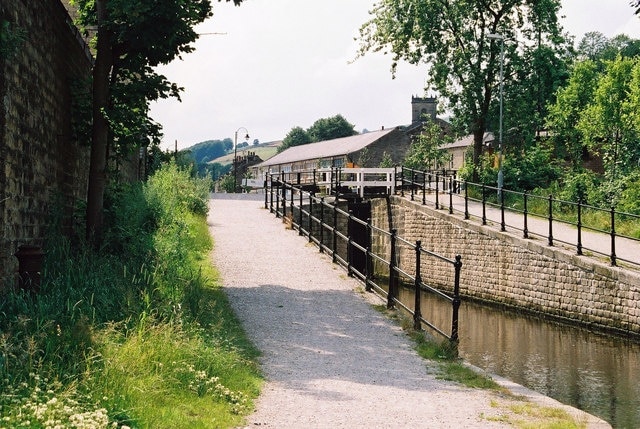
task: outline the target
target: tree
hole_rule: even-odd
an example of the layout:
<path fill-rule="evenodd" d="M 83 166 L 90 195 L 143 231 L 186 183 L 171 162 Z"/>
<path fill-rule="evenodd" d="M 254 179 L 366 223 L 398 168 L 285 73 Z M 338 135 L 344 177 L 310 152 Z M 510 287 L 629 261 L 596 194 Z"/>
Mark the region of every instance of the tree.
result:
<path fill-rule="evenodd" d="M 618 58 L 614 61 L 606 62 L 606 71 L 599 79 L 596 86 L 592 102 L 584 109 L 576 126 L 582 135 L 587 146 L 596 153 L 602 156 L 605 170 L 605 176 L 608 180 L 610 196 L 617 195 L 619 180 L 625 175 L 630 173 L 640 162 L 640 134 L 637 119 L 640 106 L 638 102 L 640 91 L 640 64 L 638 60 Z"/>
<path fill-rule="evenodd" d="M 291 147 L 307 144 L 312 142 L 311 138 L 307 132 L 302 127 L 296 126 L 289 131 L 283 140 L 282 144 L 277 148 L 277 152 L 279 153 Z"/>
<path fill-rule="evenodd" d="M 210 0 L 195 0 L 186 2 L 175 0 L 159 2 L 155 0 L 74 0 L 79 10 L 81 24 L 97 28 L 93 74 L 93 119 L 86 224 L 87 238 L 98 245 L 102 236 L 104 194 L 107 182 L 107 162 L 112 148 L 124 153 L 134 145 L 148 145 L 159 139 L 159 126 L 148 118 L 148 106 L 150 101 L 171 96 L 178 96 L 181 89 L 153 70 L 156 65 L 169 63 L 176 57 L 193 50 L 192 44 L 198 36 L 193 27 L 212 15 Z M 236 5 L 243 0 L 233 0 Z"/>
<path fill-rule="evenodd" d="M 458 123 L 474 135 L 473 166 L 479 166 L 483 137 L 487 127 L 487 120 L 491 104 L 496 98 L 496 90 L 499 84 L 500 55 L 501 43 L 504 42 L 505 64 L 504 82 L 507 87 L 517 78 L 512 67 L 525 48 L 547 46 L 553 51 L 563 42 L 557 17 L 560 6 L 560 0 L 506 0 L 489 2 L 482 0 L 381 0 L 372 11 L 373 18 L 360 28 L 360 43 L 359 56 L 371 51 L 391 52 L 393 73 L 399 60 L 404 60 L 412 64 L 428 63 L 428 84 L 446 99 Z M 503 37 L 503 41 L 490 38 L 489 34 L 498 34 Z M 474 167 L 474 180 L 478 176 Z"/>
<path fill-rule="evenodd" d="M 319 119 L 314 122 L 311 127 L 306 130 L 298 126 L 292 128 L 284 139 L 282 144 L 277 148 L 279 153 L 291 147 L 316 142 L 330 140 L 338 138 L 345 137 L 357 134 L 354 129 L 354 125 L 350 124 L 341 114 L 332 117 Z"/>
<path fill-rule="evenodd" d="M 607 60 L 614 60 L 619 56 L 630 58 L 640 56 L 640 40 L 632 39 L 628 36 L 624 34 L 617 35 L 610 39 L 599 32 L 587 32 L 578 45 L 577 52 L 580 59 L 588 59 L 599 62 Z"/>
<path fill-rule="evenodd" d="M 445 150 L 441 149 L 442 144 L 450 143 L 452 139 L 443 133 L 441 127 L 434 122 L 430 121 L 423 126 L 421 133 L 417 135 L 411 145 L 404 161 L 404 165 L 410 168 L 422 170 L 432 170 L 442 168 L 448 160 L 449 156 Z"/>
<path fill-rule="evenodd" d="M 547 120 L 547 124 L 551 133 L 557 158 L 568 160 L 574 170 L 579 170 L 582 166 L 584 144 L 582 135 L 576 126 L 581 117 L 582 113 L 591 102 L 593 98 L 598 78 L 598 66 L 594 61 L 586 60 L 575 64 L 571 72 L 567 85 L 557 91 L 556 102 L 550 105 Z"/>
<path fill-rule="evenodd" d="M 609 40 L 602 32 L 593 31 L 591 32 L 587 32 L 580 41 L 577 48 L 578 55 L 584 59 L 595 61 L 601 59 L 603 52 L 609 47 Z"/>
<path fill-rule="evenodd" d="M 349 123 L 342 115 L 339 114 L 335 116 L 327 118 L 318 119 L 307 131 L 312 141 L 315 142 L 330 140 L 354 135 L 358 133 L 354 129 L 354 125 Z"/>

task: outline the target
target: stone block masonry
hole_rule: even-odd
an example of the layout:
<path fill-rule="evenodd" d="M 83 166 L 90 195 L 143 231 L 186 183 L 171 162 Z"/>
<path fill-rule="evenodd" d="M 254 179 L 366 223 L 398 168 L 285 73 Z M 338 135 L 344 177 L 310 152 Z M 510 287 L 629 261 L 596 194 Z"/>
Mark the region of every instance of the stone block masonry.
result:
<path fill-rule="evenodd" d="M 563 320 L 580 325 L 640 337 L 640 275 L 635 272 L 604 264 L 560 247 L 551 247 L 541 240 L 525 239 L 462 219 L 394 195 L 391 199 L 392 226 L 398 230 L 398 235 L 410 242 L 421 240 L 423 248 L 452 259 L 459 253 L 462 257 L 461 292 L 466 298 Z M 451 267 L 432 258 L 423 258 L 421 268 L 423 281 L 449 290 L 453 285 L 453 272 Z M 385 200 L 374 200 L 372 204 L 372 222 L 377 228 L 388 229 L 388 210 Z M 400 265 L 409 273 L 415 272 L 414 252 L 399 248 Z M 389 249 L 379 248 L 375 252 L 386 254 Z M 378 241 L 378 246 L 385 246 L 385 241 Z"/>
<path fill-rule="evenodd" d="M 86 199 L 89 141 L 78 141 L 73 137 L 72 110 L 75 94 L 72 88 L 83 82 L 87 82 L 91 75 L 92 60 L 86 45 L 82 40 L 60 0 L 13 0 L 0 3 L 0 19 L 23 31 L 26 39 L 9 58 L 0 58 L 0 199 L 0 220 L 2 227 L 0 238 L 0 278 L 2 286 L 14 280 L 18 262 L 13 255 L 21 244 L 43 245 L 54 206 L 67 230 L 72 226 L 73 210 L 77 201 Z"/>

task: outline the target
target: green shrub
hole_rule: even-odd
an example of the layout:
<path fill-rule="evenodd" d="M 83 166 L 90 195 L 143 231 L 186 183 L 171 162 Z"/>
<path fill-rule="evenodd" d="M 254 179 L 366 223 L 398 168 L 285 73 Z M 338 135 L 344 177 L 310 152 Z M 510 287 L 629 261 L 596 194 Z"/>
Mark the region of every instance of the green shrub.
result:
<path fill-rule="evenodd" d="M 46 427 L 51 423 L 70 428 L 79 420 L 93 423 L 95 427 L 155 427 L 161 424 L 171 427 L 234 427 L 251 407 L 251 401 L 257 394 L 260 377 L 253 359 L 258 354 L 245 337 L 222 292 L 215 285 L 215 274 L 208 259 L 211 243 L 205 217 L 208 205 L 208 186 L 204 181 L 195 180 L 172 164 L 158 171 L 146 185 L 129 185 L 110 188 L 106 203 L 106 245 L 98 250 L 69 241 L 62 236 L 48 237 L 41 294 L 33 295 L 17 290 L 5 291 L 0 302 L 0 411 L 3 427 Z"/>
<path fill-rule="evenodd" d="M 640 215 L 640 171 L 636 171 L 625 178 L 624 182 L 624 186 L 620 196 L 617 208 L 618 210 L 638 215 Z"/>

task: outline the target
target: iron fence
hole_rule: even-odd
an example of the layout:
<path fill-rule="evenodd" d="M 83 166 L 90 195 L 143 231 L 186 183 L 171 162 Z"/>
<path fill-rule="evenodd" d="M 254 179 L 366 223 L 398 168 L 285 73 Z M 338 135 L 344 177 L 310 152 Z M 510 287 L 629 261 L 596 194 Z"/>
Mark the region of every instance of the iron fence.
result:
<path fill-rule="evenodd" d="M 316 245 L 320 252 L 330 255 L 333 261 L 346 269 L 347 273 L 363 282 L 367 291 L 373 291 L 386 298 L 387 308 L 401 307 L 413 316 L 413 326 L 417 329 L 427 326 L 454 344 L 458 343 L 459 308 L 461 303 L 460 290 L 460 275 L 462 264 L 460 254 L 452 259 L 433 253 L 422 247 L 421 241 L 411 242 L 398 236 L 395 229 L 388 231 L 373 225 L 370 219 L 361 219 L 352 212 L 339 207 L 339 195 L 320 195 L 313 189 L 305 189 L 299 173 L 267 174 L 264 184 L 265 192 L 265 207 L 278 218 L 290 223 L 290 227 Z M 425 318 L 421 310 L 423 293 L 430 293 L 437 299 L 449 302 L 451 306 L 451 324 L 448 331 L 446 327 L 438 326 Z M 425 268 L 437 266 L 433 261 L 430 265 L 426 260 L 438 261 L 451 269 L 452 284 L 445 287 L 428 284 L 424 279 Z M 413 307 L 398 300 L 398 289 L 401 284 L 412 285 L 414 292 Z M 406 266 L 398 251 L 399 246 L 414 252 L 413 267 Z M 374 236 L 389 245 L 376 249 L 372 245 Z M 350 233 L 357 228 L 364 232 L 364 240 Z"/>
<path fill-rule="evenodd" d="M 491 219 L 498 224 L 503 232 L 508 228 L 522 232 L 523 238 L 542 237 L 550 247 L 559 242 L 575 249 L 577 255 L 582 255 L 587 251 L 606 258 L 612 266 L 617 266 L 620 261 L 639 268 L 640 260 L 632 258 L 637 255 L 635 247 L 640 241 L 635 235 L 618 232 L 620 225 L 640 225 L 640 216 L 634 214 L 616 210 L 614 206 L 607 208 L 598 207 L 580 202 L 568 201 L 556 198 L 552 195 L 543 196 L 525 192 L 519 192 L 457 179 L 455 171 L 423 171 L 402 167 L 397 177 L 397 187 L 403 197 L 407 192 L 412 201 L 418 197 L 422 198 L 422 204 L 433 203 L 436 209 L 447 209 L 451 215 L 456 211 L 462 213 L 465 219 L 478 218 L 484 226 L 490 221 L 489 210 L 497 210 L 499 218 Z M 621 256 L 617 250 L 619 242 L 630 243 L 633 249 Z M 560 237 L 556 233 L 563 226 L 571 226 L 571 232 Z M 540 228 L 534 229 L 530 226 L 533 221 L 544 221 L 544 233 Z M 589 243 L 585 243 L 585 234 L 594 233 Z M 519 214 L 510 218 L 509 214 Z M 598 226 L 603 224 L 607 227 Z"/>

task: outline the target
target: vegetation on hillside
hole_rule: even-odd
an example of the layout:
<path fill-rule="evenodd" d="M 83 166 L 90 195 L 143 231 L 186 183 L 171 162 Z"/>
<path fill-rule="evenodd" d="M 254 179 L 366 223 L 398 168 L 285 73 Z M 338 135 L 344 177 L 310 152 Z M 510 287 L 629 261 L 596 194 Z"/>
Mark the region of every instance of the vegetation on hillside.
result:
<path fill-rule="evenodd" d="M 256 397 L 261 380 L 255 360 L 257 351 L 248 341 L 229 307 L 224 293 L 218 288 L 210 260 L 211 240 L 206 223 L 209 186 L 208 180 L 192 180 L 188 172 L 173 164 L 164 167 L 144 185 L 139 184 L 111 189 L 108 195 L 104 246 L 98 252 L 52 232 L 46 246 L 46 257 L 41 294 L 33 295 L 17 290 L 6 291 L 0 302 L 0 409 L 1 427 L 119 427 L 175 427 L 188 428 L 233 427 L 240 424 L 242 416 L 252 409 L 252 400 Z"/>
<path fill-rule="evenodd" d="M 355 135 L 357 133 L 354 129 L 354 125 L 350 124 L 341 114 L 331 117 L 318 119 L 306 130 L 298 126 L 292 128 L 283 140 L 283 144 L 278 147 L 278 153 L 283 151 L 291 147 L 317 142 Z"/>

